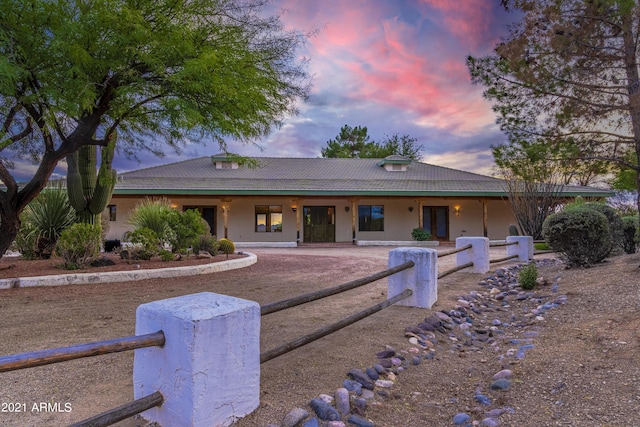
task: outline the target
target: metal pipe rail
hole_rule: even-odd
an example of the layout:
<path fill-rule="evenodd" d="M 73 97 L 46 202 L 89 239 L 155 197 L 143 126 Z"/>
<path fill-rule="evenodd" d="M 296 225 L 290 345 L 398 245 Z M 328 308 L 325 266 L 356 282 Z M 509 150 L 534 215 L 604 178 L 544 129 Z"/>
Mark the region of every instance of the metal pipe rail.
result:
<path fill-rule="evenodd" d="M 437 278 L 440 279 L 446 276 L 469 267 L 471 267 L 475 264 L 473 262 L 469 262 L 456 267 L 454 267 L 441 273 L 439 273 Z"/>
<path fill-rule="evenodd" d="M 261 364 L 310 343 L 363 319 L 395 303 L 411 296 L 413 292 L 409 289 L 405 289 L 403 292 L 393 297 L 332 324 L 322 328 L 270 350 L 260 353 L 260 362 Z"/>
<path fill-rule="evenodd" d="M 413 267 L 415 264 L 412 260 L 395 267 L 381 271 L 377 273 L 340 285 L 334 287 L 312 292 L 284 300 L 267 304 L 261 306 L 261 316 L 269 314 L 293 307 L 330 296 L 360 287 L 409 268 Z"/>
<path fill-rule="evenodd" d="M 459 248 L 453 249 L 451 250 L 438 253 L 437 256 L 438 258 L 458 253 L 468 249 L 472 248 L 472 244 L 469 244 L 462 246 Z"/>
<path fill-rule="evenodd" d="M 95 416 L 73 424 L 68 427 L 102 427 L 111 425 L 128 418 L 139 414 L 154 407 L 162 405 L 164 398 L 161 392 L 157 391 L 149 395 L 104 412 Z"/>
<path fill-rule="evenodd" d="M 0 357 L 0 372 L 4 372 L 34 367 L 82 358 L 143 348 L 157 346 L 162 347 L 165 343 L 165 337 L 163 331 L 137 336 L 132 336 L 72 346 L 11 355 Z"/>

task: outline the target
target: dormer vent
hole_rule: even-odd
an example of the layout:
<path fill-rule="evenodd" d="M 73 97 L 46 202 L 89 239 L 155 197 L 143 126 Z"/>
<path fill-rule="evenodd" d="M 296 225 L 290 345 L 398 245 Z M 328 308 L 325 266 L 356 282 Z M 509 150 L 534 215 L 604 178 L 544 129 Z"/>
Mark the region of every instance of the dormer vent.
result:
<path fill-rule="evenodd" d="M 403 156 L 396 155 L 392 155 L 383 159 L 376 164 L 383 167 L 384 167 L 386 171 L 399 172 L 403 172 L 407 171 L 408 167 L 411 163 L 411 159 Z"/>
<path fill-rule="evenodd" d="M 237 160 L 224 153 L 222 153 L 211 156 L 211 160 L 214 165 L 216 169 L 238 169 L 239 164 Z"/>

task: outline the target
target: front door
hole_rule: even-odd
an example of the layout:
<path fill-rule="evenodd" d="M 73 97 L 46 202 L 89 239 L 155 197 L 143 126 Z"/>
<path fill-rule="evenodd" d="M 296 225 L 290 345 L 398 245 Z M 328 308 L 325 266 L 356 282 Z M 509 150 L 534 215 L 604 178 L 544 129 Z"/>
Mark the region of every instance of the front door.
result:
<path fill-rule="evenodd" d="M 307 206 L 303 208 L 304 232 L 304 242 L 335 242 L 335 206 Z"/>
<path fill-rule="evenodd" d="M 449 210 L 448 206 L 423 206 L 423 229 L 431 234 L 433 238 L 442 241 L 449 241 Z"/>

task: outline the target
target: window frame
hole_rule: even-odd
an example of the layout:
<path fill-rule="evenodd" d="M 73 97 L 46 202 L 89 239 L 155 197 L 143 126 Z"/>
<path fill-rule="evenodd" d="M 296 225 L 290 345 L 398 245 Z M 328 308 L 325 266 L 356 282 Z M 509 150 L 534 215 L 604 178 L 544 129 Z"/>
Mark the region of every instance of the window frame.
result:
<path fill-rule="evenodd" d="M 254 224 L 254 229 L 256 233 L 271 232 L 283 232 L 283 205 L 255 205 Z M 261 223 L 261 216 L 263 216 L 264 228 L 263 230 L 260 229 Z"/>
<path fill-rule="evenodd" d="M 384 232 L 384 205 L 358 205 L 358 232 Z M 379 224 L 379 229 L 377 225 L 377 224 Z"/>

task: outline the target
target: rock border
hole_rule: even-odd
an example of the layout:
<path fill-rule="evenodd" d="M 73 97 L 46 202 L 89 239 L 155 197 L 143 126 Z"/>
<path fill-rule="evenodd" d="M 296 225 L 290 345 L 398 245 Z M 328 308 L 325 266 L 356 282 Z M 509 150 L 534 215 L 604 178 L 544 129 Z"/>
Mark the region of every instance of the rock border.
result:
<path fill-rule="evenodd" d="M 203 265 L 173 267 L 154 269 L 145 269 L 126 271 L 116 271 L 93 273 L 66 274 L 16 278 L 0 279 L 0 289 L 22 288 L 40 286 L 60 286 L 78 284 L 90 284 L 109 283 L 173 277 L 190 276 L 208 274 L 247 267 L 257 262 L 257 256 L 249 252 L 237 252 L 248 256 L 243 258 L 225 261 L 219 261 Z"/>

